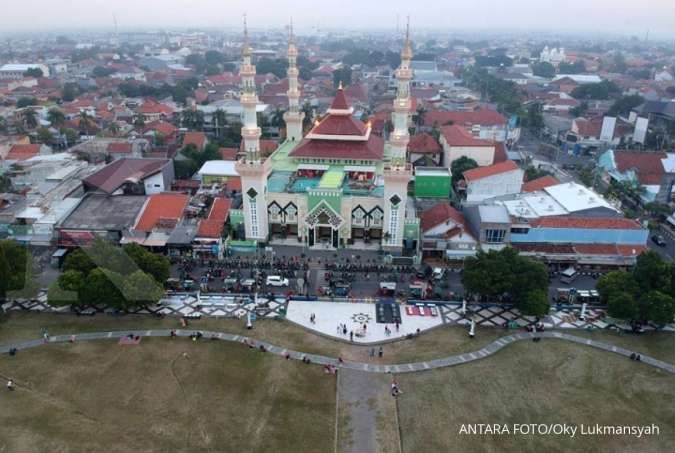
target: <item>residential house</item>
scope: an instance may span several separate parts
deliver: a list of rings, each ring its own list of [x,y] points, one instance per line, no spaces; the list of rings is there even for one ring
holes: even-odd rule
[[[102,169],[83,180],[85,191],[101,193],[112,195],[132,194],[139,195],[147,195],[164,192],[169,189],[175,176],[173,162],[168,159],[121,158],[107,165]]]
[[[452,207],[449,203],[445,202],[436,205],[420,214],[420,228],[422,236],[422,250],[425,257],[432,256],[450,259],[462,259],[466,257],[475,255],[478,248],[478,242],[474,237],[463,214]]]
[[[408,146],[408,159],[415,167],[420,166],[441,166],[443,154],[443,149],[437,140],[430,133],[420,133],[411,137]]]
[[[441,126],[440,135],[440,144],[443,150],[442,166],[450,168],[453,161],[461,157],[467,157],[474,160],[480,166],[487,166],[495,163],[496,151],[496,146],[494,142],[489,140],[477,138],[460,125]]]

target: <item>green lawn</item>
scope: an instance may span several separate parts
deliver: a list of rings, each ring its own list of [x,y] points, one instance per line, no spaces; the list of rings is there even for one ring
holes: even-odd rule
[[[335,377],[324,373],[322,368],[287,360],[234,344],[202,340],[196,343],[183,339],[146,339],[138,346],[120,346],[110,341],[54,345],[23,351],[15,357],[0,356],[0,375],[14,378],[18,386],[14,392],[0,391],[0,451],[15,452],[29,451],[182,452],[206,451],[263,452],[331,451],[334,433],[335,397]]]
[[[398,400],[404,451],[427,452],[453,451],[476,452],[573,451],[577,452],[606,451],[610,452],[627,451],[656,452],[670,451],[675,443],[675,377],[671,374],[598,350],[554,340],[544,340],[539,343],[523,342],[512,345],[489,358],[461,366],[414,374],[403,374],[398,377],[404,394]],[[572,439],[561,436],[471,436],[458,434],[463,423],[542,423],[660,425],[660,436],[640,439],[629,437],[579,437]]]

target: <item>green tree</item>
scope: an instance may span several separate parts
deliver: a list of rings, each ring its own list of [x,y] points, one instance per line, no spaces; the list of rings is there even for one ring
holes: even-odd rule
[[[80,92],[79,87],[74,83],[66,83],[62,89],[62,97],[63,101],[70,102],[74,101]]]
[[[99,268],[96,268],[90,272],[85,279],[85,282],[80,294],[80,300],[83,305],[92,306],[99,304],[118,309],[124,308],[125,302],[121,290],[124,280],[122,276],[116,273]]]
[[[524,126],[535,134],[539,134],[544,127],[543,108],[542,104],[539,102],[531,102],[527,107],[526,114],[523,119]]]
[[[108,126],[107,130],[111,135],[115,136],[119,133],[120,129],[120,127],[118,123],[116,121],[112,121]]]
[[[624,271],[612,271],[600,277],[596,286],[601,298],[601,302],[606,304],[609,302],[610,298],[619,294],[628,294],[635,298],[638,296],[640,288],[632,274]]]
[[[31,77],[40,78],[44,76],[43,70],[37,67],[33,67],[26,70],[23,74],[24,77]]]
[[[547,62],[539,62],[532,65],[533,75],[549,79],[554,77],[556,72],[555,67],[551,63]]]
[[[69,270],[62,273],[57,279],[59,287],[64,290],[69,291],[73,291],[79,293],[84,286],[85,280],[85,275],[79,271],[73,270]]]
[[[643,304],[645,313],[645,318],[653,322],[658,325],[663,326],[672,322],[675,315],[675,300],[670,296],[658,291],[650,291],[644,298]]]
[[[53,135],[49,129],[45,127],[40,127],[37,131],[37,139],[40,143],[49,144],[53,143],[54,139]]]
[[[26,127],[30,129],[34,129],[38,124],[36,111],[31,108],[26,108],[21,114],[23,123]]]
[[[137,244],[132,244],[123,245],[123,251],[135,262],[139,269],[153,277],[158,283],[162,284],[170,277],[170,262],[165,256],[156,254],[149,251]]]
[[[587,101],[583,101],[577,106],[571,108],[570,111],[571,115],[576,118],[576,117],[580,117],[584,115],[588,110],[589,109],[589,105]]]
[[[548,314],[550,310],[550,304],[545,290],[532,290],[517,300],[517,308],[524,314],[530,316],[544,316]]]
[[[608,301],[608,314],[612,317],[623,320],[630,321],[637,319],[639,312],[639,306],[634,296],[628,293],[618,293],[611,296]]]
[[[611,116],[616,116],[621,115],[625,116],[629,114],[634,108],[644,103],[644,98],[639,95],[629,95],[627,96],[623,96],[615,101],[611,108],[608,110],[607,114]]]
[[[451,167],[452,181],[455,183],[459,181],[464,179],[463,173],[467,171],[479,167],[476,161],[466,156],[462,156],[456,159],[451,163]]]
[[[642,292],[646,293],[654,290],[667,293],[671,286],[671,278],[672,272],[670,263],[663,260],[659,254],[653,250],[649,250],[638,256],[635,266],[633,270],[633,275],[639,286]]]
[[[613,82],[605,80],[600,82],[582,85],[575,88],[570,94],[576,99],[599,100],[606,100],[621,93],[621,89]]]
[[[65,121],[65,116],[63,112],[57,108],[50,108],[47,114],[47,118],[51,125],[55,127],[61,126]]]
[[[344,87],[351,85],[352,79],[352,68],[346,65],[342,67],[333,71],[333,84],[336,89],[341,85]]]
[[[78,248],[67,255],[63,267],[64,273],[70,271],[78,272],[84,276],[86,276],[97,267],[96,265],[87,253],[82,248]]]
[[[157,303],[160,300],[164,293],[162,286],[150,276],[142,271],[138,270],[127,277],[124,280],[122,293],[126,302],[125,307],[145,306]]]
[[[48,288],[47,295],[47,300],[49,304],[54,307],[64,306],[71,305],[79,305],[80,301],[77,293],[73,291],[69,291],[61,288],[58,281],[54,281]]]
[[[78,140],[78,132],[71,128],[62,128],[61,127],[60,132],[65,138],[69,146],[75,145]]]
[[[0,301],[4,301],[6,296],[6,292],[8,291],[10,283],[11,275],[9,264],[3,247],[0,247]]]
[[[16,107],[19,109],[26,108],[24,107],[34,106],[38,105],[38,100],[34,97],[21,97],[17,100]]]
[[[136,114],[133,118],[133,123],[134,127],[139,128],[141,128],[145,126],[145,119],[144,115],[140,114]]]
[[[525,182],[530,181],[546,176],[553,175],[549,171],[537,168],[533,166],[528,166],[525,170]]]
[[[2,174],[0,174],[0,193],[5,193],[12,192],[13,190],[12,181],[10,177],[6,175]]]
[[[577,61],[573,63],[561,62],[558,68],[560,74],[564,74],[568,75],[579,74],[586,72],[585,64],[581,61]]]
[[[102,78],[107,77],[112,74],[116,72],[116,70],[112,68],[108,68],[100,66],[96,66],[92,71],[92,76],[96,78]]]

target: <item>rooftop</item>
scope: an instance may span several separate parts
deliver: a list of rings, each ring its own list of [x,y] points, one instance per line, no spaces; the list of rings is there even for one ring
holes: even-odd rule
[[[517,170],[520,168],[512,161],[508,160],[506,161],[488,166],[480,167],[465,171],[463,175],[467,183],[492,176]]]
[[[142,213],[134,227],[135,230],[140,231],[149,232],[156,228],[163,228],[172,229],[178,222],[183,217],[183,213],[189,201],[189,195],[178,193],[161,193],[149,196],[143,208]]]
[[[64,229],[74,230],[105,231],[120,231],[131,226],[144,205],[147,198],[146,196],[110,196],[99,194],[90,194],[84,198],[73,212],[59,226]]]
[[[160,171],[167,165],[171,164],[171,161],[167,159],[123,158],[115,161],[93,174],[83,180],[85,186],[111,194],[127,182],[137,183],[150,176]]]

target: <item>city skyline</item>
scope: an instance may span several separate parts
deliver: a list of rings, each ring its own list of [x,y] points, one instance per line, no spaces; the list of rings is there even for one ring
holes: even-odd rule
[[[600,33],[643,36],[648,30],[653,38],[675,38],[670,22],[675,15],[675,4],[666,0],[652,0],[639,7],[627,0],[600,0],[590,3],[579,0],[570,0],[563,5],[557,2],[536,2],[532,0],[515,0],[507,3],[490,0],[476,0],[470,3],[421,1],[413,4],[399,0],[388,1],[385,9],[380,2],[364,3],[348,0],[332,8],[322,8],[307,0],[297,0],[271,4],[262,0],[236,0],[223,3],[213,0],[199,0],[192,2],[147,0],[141,3],[124,0],[112,2],[74,0],[65,4],[36,0],[34,9],[14,8],[4,11],[0,26],[7,31],[65,30],[113,29],[113,14],[121,30],[139,28],[202,27],[231,29],[241,26],[242,16],[247,13],[251,30],[283,27],[292,15],[298,30],[342,28],[347,29],[395,29],[398,15],[401,26],[407,14],[415,30],[432,29],[446,31],[492,30],[497,31],[542,31]],[[33,15],[36,9],[43,13],[38,16]]]

